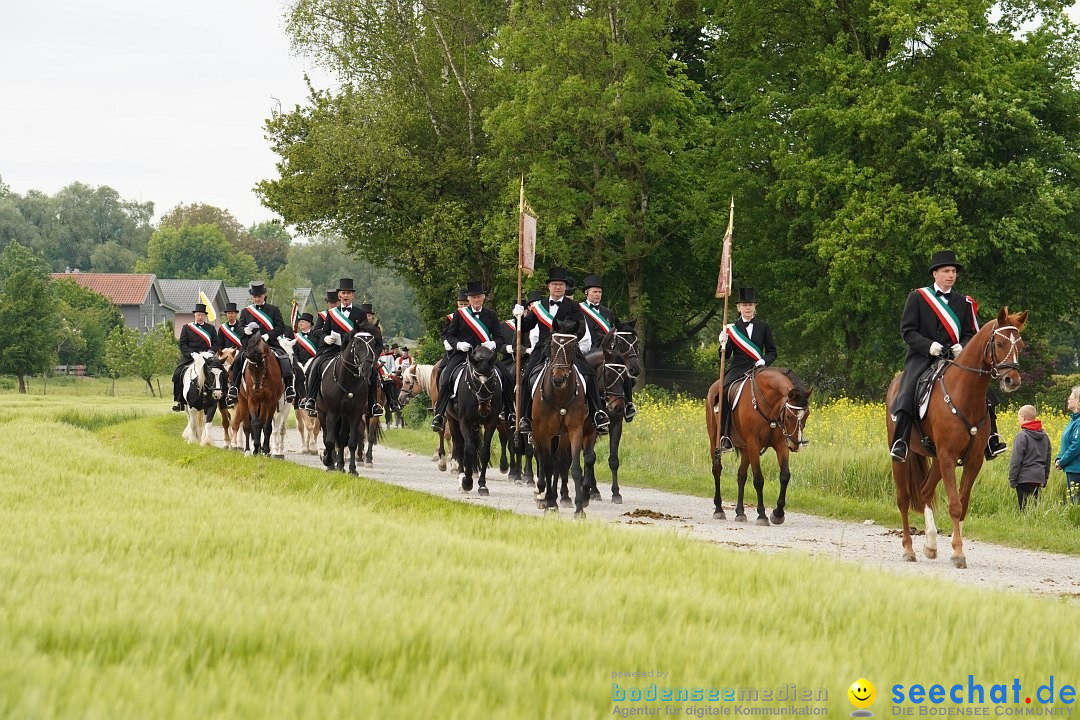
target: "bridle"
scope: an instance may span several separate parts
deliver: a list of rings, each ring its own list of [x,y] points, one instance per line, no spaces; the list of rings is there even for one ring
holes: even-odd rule
[[[622,355],[625,361],[634,360],[636,364],[638,353],[637,345],[638,339],[635,333],[627,331],[616,331],[612,333],[614,336],[612,352],[615,354]]]
[[[1019,372],[1018,355],[1019,351],[1018,344],[1022,339],[1020,331],[1016,326],[1010,325],[998,327],[996,319],[993,328],[981,355],[984,365],[988,365],[990,369],[969,367],[958,363],[954,360],[945,360],[948,364],[973,373],[987,375],[993,379],[997,379],[1002,376],[1003,372],[1014,371]],[[995,337],[1001,337],[1010,342],[1010,346],[1002,361],[998,361]],[[1015,337],[1006,331],[1015,331]]]
[[[760,392],[756,380],[757,372],[751,374],[751,404],[754,409],[769,426],[772,430],[779,428],[784,437],[792,446],[799,447],[808,445],[810,441],[803,439],[802,435],[806,418],[808,414],[808,408],[783,400],[774,419],[763,411],[757,397]],[[789,421],[794,423],[794,431],[790,432],[787,430]]]
[[[497,374],[492,366],[491,371],[486,375],[479,373],[471,355],[466,359],[466,383],[475,396],[479,406],[490,406],[497,385]]]

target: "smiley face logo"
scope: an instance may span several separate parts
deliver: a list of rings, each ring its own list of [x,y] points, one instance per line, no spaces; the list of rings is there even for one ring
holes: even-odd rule
[[[866,708],[873,704],[876,698],[876,688],[872,683],[864,678],[861,678],[849,687],[848,692],[849,701],[862,712],[851,713],[854,716],[872,716],[872,713],[865,711]]]

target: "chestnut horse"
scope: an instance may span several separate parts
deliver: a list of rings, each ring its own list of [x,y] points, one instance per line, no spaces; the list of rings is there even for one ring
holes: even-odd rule
[[[732,442],[740,458],[740,465],[737,473],[738,491],[735,520],[746,521],[744,510],[744,492],[749,466],[753,468],[753,483],[757,496],[757,525],[769,526],[770,520],[766,517],[763,496],[764,480],[760,465],[760,456],[770,447],[774,450],[779,466],[780,491],[771,518],[773,524],[783,524],[785,517],[786,493],[790,478],[789,455],[809,443],[802,437],[809,414],[809,397],[812,391],[788,368],[767,367],[753,370],[746,379],[730,384],[729,391],[735,393],[742,384],[741,392],[732,409]],[[721,498],[722,455],[718,450],[717,428],[722,384],[721,378],[710,387],[706,400],[706,424],[709,435],[715,491],[713,518],[725,519]]]
[[[287,416],[287,406],[284,401],[284,384],[278,359],[264,339],[256,334],[255,340],[248,345],[244,354],[245,365],[240,385],[237,409],[232,419],[233,436],[242,423],[245,431],[245,450],[255,454],[271,454],[271,434],[277,428],[280,439],[275,437],[274,457],[283,457],[284,422]],[[275,418],[279,427],[275,428]]]
[[[584,508],[589,505],[590,489],[585,483],[581,463],[581,456],[586,437],[587,405],[584,382],[574,367],[578,346],[575,320],[558,325],[551,335],[548,359],[542,367],[538,381],[532,395],[532,441],[537,462],[537,480],[536,499],[539,507],[551,511],[558,511],[556,499],[558,481],[566,482],[568,474],[572,474],[575,487],[575,518],[585,518]]]
[[[962,526],[967,514],[971,491],[984,461],[983,452],[989,437],[989,416],[986,399],[990,381],[997,378],[1003,392],[1012,392],[1020,388],[1019,351],[1025,345],[1020,335],[1026,324],[1028,312],[1009,314],[1007,307],[1002,307],[995,319],[986,323],[954,359],[944,361],[949,365],[932,388],[925,417],[917,422],[932,442],[934,456],[923,445],[915,427],[909,440],[910,453],[907,462],[892,464],[892,472],[902,524],[903,559],[915,562],[907,510],[923,511],[926,519],[924,554],[932,559],[937,557],[937,531],[932,508],[938,482],[942,480],[946,491],[952,523],[952,563],[957,568],[967,567],[962,542]],[[899,373],[889,386],[886,402],[888,408],[898,393]],[[891,438],[895,423],[890,414],[886,413],[887,438]],[[964,468],[959,489],[956,480],[956,466]],[[932,456],[937,460],[931,464],[927,458]]]

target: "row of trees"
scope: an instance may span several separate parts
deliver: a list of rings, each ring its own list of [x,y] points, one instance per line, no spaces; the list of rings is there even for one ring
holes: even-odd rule
[[[505,313],[514,293],[519,182],[540,216],[539,260],[605,276],[606,298],[622,316],[636,316],[652,363],[676,364],[689,345],[716,338],[721,304],[712,297],[729,199],[735,196],[735,283],[755,286],[763,300],[759,310],[775,327],[783,358],[818,383],[844,385],[849,392],[880,393],[903,354],[896,321],[907,291],[928,283],[927,260],[937,248],[953,247],[966,264],[961,286],[988,308],[1006,304],[1034,311],[1029,337],[1044,343],[1049,362],[1076,363],[1080,298],[1071,281],[1080,265],[1080,93],[1076,84],[1080,46],[1064,0],[944,0],[934,3],[844,1],[622,0],[523,2],[517,0],[292,0],[286,22],[293,43],[339,75],[341,91],[312,91],[307,103],[267,120],[281,175],[258,186],[265,203],[306,233],[340,233],[365,260],[397,270],[410,282],[430,328],[451,304],[453,289],[472,278],[482,278]]]

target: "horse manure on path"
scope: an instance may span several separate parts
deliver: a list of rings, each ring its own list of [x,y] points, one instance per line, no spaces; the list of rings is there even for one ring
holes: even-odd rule
[[[656,520],[685,520],[690,519],[681,516],[671,515],[647,509],[638,508],[630,512],[623,513],[623,517],[638,518],[648,518]]]

